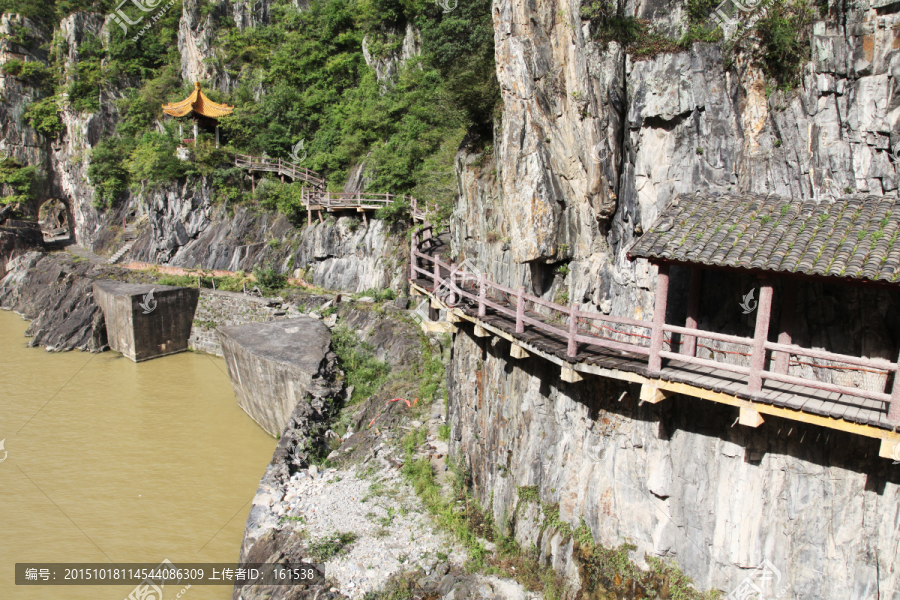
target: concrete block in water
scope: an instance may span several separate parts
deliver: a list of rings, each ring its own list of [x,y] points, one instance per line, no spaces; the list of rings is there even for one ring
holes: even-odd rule
[[[108,280],[93,282],[93,292],[95,301],[103,311],[106,323],[108,343],[110,347],[136,362],[184,351],[187,347],[199,296],[199,289],[168,286],[132,284]]]
[[[232,383],[239,405],[270,434],[280,437],[296,405],[304,399],[330,348],[331,334],[327,325],[308,316],[270,322],[221,327],[217,331]]]

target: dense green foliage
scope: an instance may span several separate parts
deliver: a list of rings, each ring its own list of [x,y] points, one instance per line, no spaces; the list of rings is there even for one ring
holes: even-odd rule
[[[356,404],[367,399],[378,390],[386,380],[390,370],[390,366],[376,358],[371,345],[358,339],[355,333],[348,327],[342,324],[332,329],[332,347],[339,358],[343,369],[347,375],[347,385],[354,388],[349,404]]]
[[[301,13],[287,1],[274,4],[271,26],[243,30],[230,29],[222,42],[222,64],[244,83],[226,100],[237,106],[233,115],[221,120],[233,146],[252,153],[288,159],[293,145],[302,139],[308,155],[302,164],[325,174],[332,189],[340,189],[352,168],[365,160],[369,191],[406,193],[449,204],[456,190],[453,181],[453,156],[467,129],[480,129],[488,134],[499,91],[494,74],[493,33],[487,0],[464,0],[456,10],[446,15],[432,2],[401,3],[388,0],[320,0]],[[398,52],[407,23],[414,23],[421,31],[422,55],[408,61],[391,83],[378,82],[372,69],[366,65],[362,50],[364,37],[371,54],[382,59]],[[299,198],[296,193],[269,200],[284,212],[296,211]],[[409,209],[401,204],[381,216],[401,218]],[[257,103],[254,90],[261,82],[268,91]]]
[[[810,42],[807,32],[815,13],[813,9],[806,0],[783,1],[775,0],[768,8],[765,15],[755,24],[756,41],[756,58],[766,74],[781,90],[789,90],[799,85],[803,65],[810,60],[811,53]]]
[[[230,163],[234,151],[288,159],[295,143],[305,140],[303,165],[323,173],[331,189],[341,188],[352,170],[364,163],[368,191],[406,193],[425,199],[446,217],[456,192],[453,165],[456,150],[468,131],[489,138],[499,94],[494,65],[493,33],[489,0],[463,0],[449,14],[428,0],[313,0],[307,10],[299,11],[290,0],[273,0],[269,25],[241,29],[214,3],[202,2],[200,11],[211,18],[217,30],[216,68],[231,74],[239,85],[227,95],[205,86],[203,91],[214,100],[236,106],[234,114],[220,120],[225,145],[217,151],[207,137],[191,149],[191,161],[179,161],[174,150],[180,143],[177,124],[170,121],[160,131],[160,104],[180,100],[189,93],[192,82],[181,83],[177,38],[180,1],[135,42],[114,26],[108,42],[89,35],[79,44],[79,61],[67,78],[61,77],[66,48],[61,42],[51,47],[52,70],[15,63],[6,67],[12,75],[45,87],[44,97],[31,105],[27,118],[38,131],[52,138],[61,129],[56,105],[62,92],[77,111],[97,111],[103,91],[125,90],[117,108],[123,119],[92,151],[88,175],[96,190],[97,205],[110,205],[133,185],[158,185],[192,175],[211,176],[217,200],[232,203],[248,201],[282,212],[299,223],[304,216],[301,186],[263,180],[251,196],[242,173]],[[396,61],[409,23],[420,31],[421,55],[408,59],[390,81],[377,82],[374,70],[365,63],[363,44],[377,61]],[[58,0],[23,12],[38,21],[50,23],[71,11],[89,9],[106,14],[115,7],[104,0]],[[401,201],[380,216],[397,221],[408,219],[409,204]]]
[[[23,115],[27,123],[39,133],[52,138],[64,128],[59,113],[59,105],[57,96],[52,96],[36,100],[27,107]]]
[[[41,0],[33,1],[11,0],[0,0],[0,13],[10,13],[19,14],[35,21],[47,27],[51,27],[58,23],[61,19],[75,12],[88,11],[103,13],[108,13],[117,5],[119,1],[105,0]]]
[[[21,203],[26,203],[33,199],[34,186],[36,182],[36,166],[24,166],[14,159],[9,157],[5,157],[0,160],[0,190],[3,194],[0,198],[0,204]]]

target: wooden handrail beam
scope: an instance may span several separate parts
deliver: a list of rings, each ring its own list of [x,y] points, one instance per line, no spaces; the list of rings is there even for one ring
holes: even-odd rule
[[[791,354],[842,362],[853,365],[873,368],[893,372],[898,370],[898,365],[883,359],[860,357],[856,357],[829,352],[827,351],[804,348],[796,345],[781,344],[772,342],[765,342],[765,349],[791,355]]]

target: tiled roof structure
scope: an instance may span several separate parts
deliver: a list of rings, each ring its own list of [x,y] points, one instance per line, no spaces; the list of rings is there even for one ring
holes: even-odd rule
[[[195,87],[193,91],[185,100],[175,103],[167,104],[162,106],[163,112],[174,117],[181,117],[186,116],[193,112],[203,116],[216,118],[231,114],[234,107],[216,103],[212,101],[202,93],[199,82],[195,82]]]
[[[671,202],[644,235],[634,243],[627,253],[629,259],[641,258],[665,260],[723,267],[734,267],[788,273],[897,283],[900,271],[900,199],[880,197],[847,197],[832,201],[793,201],[776,196],[696,194],[681,194]]]

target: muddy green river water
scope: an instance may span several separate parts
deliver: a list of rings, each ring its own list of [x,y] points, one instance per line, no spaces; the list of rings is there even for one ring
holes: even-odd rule
[[[237,406],[223,360],[203,354],[185,353],[136,364],[112,351],[94,355],[78,351],[56,354],[26,347],[25,322],[15,314],[0,310],[0,440],[5,440],[0,458],[0,599],[124,600],[135,586],[16,587],[14,572],[16,562],[161,563],[165,558],[175,563],[236,562],[250,502],[277,443]],[[231,586],[166,587],[164,597],[191,600],[231,598]]]

